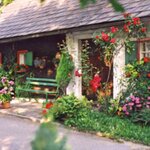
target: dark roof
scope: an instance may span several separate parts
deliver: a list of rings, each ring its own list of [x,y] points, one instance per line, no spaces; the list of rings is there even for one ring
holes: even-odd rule
[[[81,9],[79,4],[79,0],[47,0],[42,6],[39,2],[39,0],[16,0],[10,4],[5,8],[4,8],[3,12],[0,16],[0,39],[22,36],[38,33],[48,32],[65,29],[90,25],[121,20],[123,19],[122,14],[114,11],[110,4],[109,5],[108,0],[98,0],[97,4],[92,4],[85,8],[86,9]],[[120,0],[127,12],[131,13],[135,16],[141,17],[150,16],[150,0]]]

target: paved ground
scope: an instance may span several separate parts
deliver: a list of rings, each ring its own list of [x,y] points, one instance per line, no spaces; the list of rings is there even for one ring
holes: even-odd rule
[[[29,150],[31,149],[30,144],[31,140],[32,140],[39,125],[39,123],[32,122],[31,120],[35,120],[37,116],[38,120],[41,118],[41,108],[40,110],[41,103],[34,103],[30,102],[20,103],[14,101],[13,106],[14,107],[6,111],[7,110],[0,110],[0,150]],[[59,134],[62,135],[67,135],[68,141],[68,145],[70,145],[71,149],[74,150],[150,150],[150,147],[142,146],[144,145],[134,144],[130,142],[118,143],[108,139],[100,137],[71,130],[66,129],[62,126],[58,126]],[[26,118],[30,117],[30,120],[24,119],[20,116],[26,116]],[[10,115],[12,112],[13,116]],[[18,116],[20,117],[22,118],[18,118]]]

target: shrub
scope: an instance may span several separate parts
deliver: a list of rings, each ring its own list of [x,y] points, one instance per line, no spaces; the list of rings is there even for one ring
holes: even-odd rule
[[[62,54],[61,57],[60,62],[57,69],[56,78],[58,84],[60,89],[63,93],[61,94],[65,94],[66,87],[67,87],[71,79],[74,68],[74,64],[72,60],[72,58],[68,51],[68,48],[65,43],[64,43],[60,45],[60,49]]]
[[[145,57],[144,59],[140,61],[136,61],[132,63],[127,65],[125,68],[125,74],[126,78],[124,84],[124,85],[126,88],[123,92],[120,103],[122,107],[123,113],[129,116],[133,114],[131,113],[139,112],[143,109],[148,108],[149,110],[150,106],[150,94],[149,96],[150,88],[150,82],[148,74],[150,70],[150,62],[145,62]]]
[[[136,123],[144,123],[146,125],[150,125],[150,109],[142,109],[141,111],[136,113],[132,114],[131,120]]]
[[[70,95],[68,96],[64,96],[60,98],[59,98],[54,102],[53,106],[50,110],[50,113],[52,113],[56,119],[63,120],[61,119],[71,118],[75,117],[77,113],[83,109],[87,108],[91,108],[90,107],[91,102],[89,101],[84,97],[83,97],[80,99],[76,98],[74,95]]]
[[[67,150],[68,148],[66,146],[66,137],[60,138],[58,135],[58,133],[56,129],[55,125],[49,122],[48,123],[44,123],[40,125],[39,130],[37,131],[35,139],[33,140],[31,144],[32,144],[32,150],[51,150],[49,149],[54,150]]]

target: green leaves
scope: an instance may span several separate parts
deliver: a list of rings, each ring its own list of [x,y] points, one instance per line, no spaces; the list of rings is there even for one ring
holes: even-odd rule
[[[109,1],[114,9],[115,11],[120,12],[124,12],[125,10],[123,6],[117,1],[119,0],[109,0]]]
[[[82,8],[86,6],[90,3],[96,3],[96,0],[80,0],[80,4]]]
[[[115,11],[120,12],[124,12],[125,10],[123,6],[117,1],[119,0],[108,0],[110,4],[111,4]],[[96,3],[97,0],[80,0],[80,4],[82,8],[86,6],[91,3]]]

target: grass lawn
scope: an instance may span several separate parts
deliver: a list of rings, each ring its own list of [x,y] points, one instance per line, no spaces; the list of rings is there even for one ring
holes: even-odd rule
[[[130,120],[126,119],[122,119],[116,116],[114,117],[113,115],[113,117],[103,113],[92,110],[83,109],[77,113],[76,117],[67,119],[65,120],[64,124],[68,126],[75,127],[79,130],[83,131],[94,132],[100,132],[107,136],[111,138],[128,140],[131,141],[144,144],[146,145],[150,145],[150,126],[144,126],[137,124],[132,123]]]

